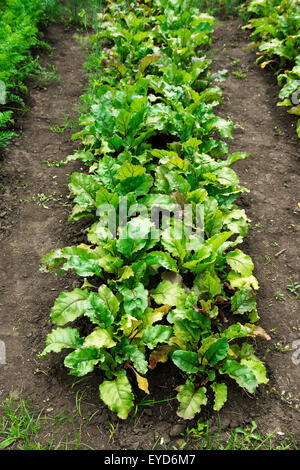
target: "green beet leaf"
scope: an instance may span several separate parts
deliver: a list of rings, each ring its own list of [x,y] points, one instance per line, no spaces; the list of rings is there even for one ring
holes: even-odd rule
[[[116,343],[112,338],[110,333],[106,330],[102,328],[98,327],[96,327],[92,333],[85,338],[83,345],[83,347],[95,346],[99,349],[104,348],[111,348],[116,345]]]
[[[89,292],[86,290],[82,290],[77,288],[71,292],[62,292],[57,299],[51,311],[51,318],[53,322],[58,325],[64,325],[69,322],[71,322],[80,317],[85,313],[88,308],[88,302]]]
[[[71,182],[69,186],[71,193],[76,196],[75,202],[84,205],[92,205],[96,206],[96,194],[99,188],[99,186],[97,182],[93,176],[81,173],[73,173],[71,178]]]
[[[257,380],[255,375],[250,368],[237,362],[233,360],[227,359],[219,371],[222,374],[227,374],[236,381],[239,385],[247,390],[251,393],[254,393],[258,384]]]
[[[107,155],[105,155],[98,164],[97,175],[99,177],[99,181],[98,190],[102,186],[111,191],[115,191],[117,185],[119,181],[119,170],[120,166],[114,159]]]
[[[176,262],[168,253],[160,251],[152,251],[146,256],[145,261],[146,262],[148,266],[157,265],[171,271],[178,272]]]
[[[138,319],[141,319],[148,305],[148,291],[144,287],[142,283],[137,283],[134,287],[130,288],[125,286],[119,286],[119,292],[123,295],[124,304],[123,302],[125,312],[130,315]]]
[[[179,394],[178,392],[177,398],[180,403],[180,405],[177,411],[178,416],[184,419],[193,419],[195,415],[201,411],[201,406],[207,404],[206,389],[205,387],[201,387],[196,390],[195,386],[192,382],[188,381],[183,385],[178,387]]]
[[[259,384],[267,384],[269,380],[268,379],[266,375],[266,369],[264,365],[255,355],[252,355],[247,358],[244,358],[240,361],[241,365],[245,365],[247,367],[252,371],[255,376],[258,383]]]
[[[117,208],[119,201],[119,197],[116,193],[108,191],[105,187],[100,187],[96,194],[96,204],[97,208],[102,205],[110,205],[114,207],[115,208]]]
[[[205,358],[208,362],[210,366],[214,366],[215,365],[226,357],[228,352],[229,346],[227,338],[219,338],[212,344],[206,352],[205,354]]]
[[[154,325],[156,326],[151,326],[145,329],[143,333],[142,339],[146,346],[150,349],[154,349],[157,345],[159,343],[167,343],[171,337],[173,332],[173,331],[172,327],[168,326],[160,325]]]
[[[55,352],[57,353],[66,348],[75,349],[79,348],[82,346],[84,339],[80,337],[79,333],[76,329],[69,327],[65,328],[60,328],[54,329],[51,333],[47,335],[46,343],[46,347],[41,354],[40,357],[43,358],[50,352]]]
[[[105,357],[101,351],[97,347],[93,346],[88,346],[77,349],[71,353],[65,358],[64,362],[65,366],[69,368],[71,375],[79,376],[83,376],[94,370],[94,366]]]
[[[249,277],[252,273],[254,266],[252,261],[250,257],[242,252],[241,250],[237,249],[228,253],[226,256],[226,260],[227,262],[231,267],[234,271],[240,274],[244,277]]]
[[[152,291],[151,295],[155,301],[158,305],[162,304],[166,304],[170,306],[175,306],[179,305],[182,301],[182,299],[185,294],[185,290],[177,283],[173,283],[169,281],[165,280],[158,285],[154,291]]]
[[[135,165],[127,161],[125,161],[123,165],[120,167],[119,172],[119,178],[121,181],[126,179],[130,177],[134,177],[139,176],[144,174],[146,170],[144,167]]]
[[[116,126],[119,132],[124,136],[126,136],[129,123],[131,118],[131,114],[127,111],[124,109],[122,109],[119,114],[116,120]]]
[[[109,288],[105,285],[101,285],[97,293],[91,293],[89,297],[89,307],[85,314],[87,316],[95,323],[106,328],[112,324],[116,316],[119,309],[119,302],[117,298]]]
[[[83,250],[87,252],[87,257],[79,256],[71,256],[65,264],[63,265],[62,270],[66,271],[73,268],[75,272],[80,276],[86,277],[91,276],[97,276],[101,277],[102,270],[97,260],[88,257],[88,250]]]
[[[43,257],[42,265],[40,269],[41,271],[46,273],[49,272],[64,261],[64,257],[61,249],[54,249]]]
[[[231,299],[232,305],[231,310],[236,314],[243,314],[247,312],[252,312],[256,307],[256,296],[254,292],[250,288],[246,287],[242,287],[241,289],[237,291]]]
[[[189,373],[197,373],[199,370],[199,365],[198,354],[191,351],[178,350],[174,351],[171,357],[176,366],[182,370],[183,371]]]
[[[70,221],[89,217],[91,224],[86,230],[89,244],[54,250],[44,257],[41,270],[46,273],[59,266],[58,273],[72,269],[84,279],[82,288],[60,294],[50,313],[55,325],[65,325],[76,320],[80,329],[56,328],[48,335],[42,357],[48,353],[70,349],[64,363],[72,375],[81,377],[99,367],[106,380],[99,387],[100,398],[122,419],[126,419],[133,406],[133,394],[125,370],[135,374],[140,388],[148,394],[146,372],[169,359],[189,378],[178,390],[179,408],[177,412],[181,418],[192,419],[207,402],[205,383],[210,382],[215,397],[214,408],[218,412],[227,400],[227,385],[215,382],[217,375],[226,374],[252,394],[257,385],[268,381],[264,365],[254,354],[254,349],[238,338],[269,337],[261,328],[235,322],[237,314],[246,314],[251,322],[258,321],[255,293],[259,285],[252,273],[254,266],[250,257],[237,248],[247,234],[249,222],[245,213],[235,204],[239,195],[247,190],[240,185],[238,176],[230,165],[248,155],[240,152],[229,155],[228,145],[223,139],[231,139],[234,126],[232,122],[214,114],[214,107],[222,101],[222,90],[212,82],[224,79],[225,70],[212,74],[209,69],[210,63],[199,46],[211,44],[214,19],[193,2],[160,0],[141,2],[134,9],[129,1],[106,2],[105,13],[99,13],[99,29],[91,39],[92,56],[88,64],[91,74],[91,85],[84,96],[87,109],[79,120],[80,130],[71,138],[80,140],[84,148],[69,156],[63,164],[75,160],[87,169],[71,175],[69,187],[74,204]],[[259,62],[277,56],[284,66],[287,58],[293,59],[297,38],[293,15],[285,22],[286,12],[269,7],[272,20],[257,18],[249,24],[255,28],[254,37],[261,41]],[[292,106],[290,94],[297,89],[297,78],[300,72],[298,61],[294,69],[278,75],[283,104]],[[24,62],[12,30],[11,41],[4,40],[4,59],[10,55]],[[1,47],[0,43],[0,77],[12,91],[18,84],[18,67],[15,81],[11,82],[5,68],[1,67]],[[260,17],[266,8],[264,0],[250,2],[249,11]],[[4,111],[0,115],[0,127],[7,126],[13,113]],[[101,64],[101,72],[94,84],[94,69]],[[230,320],[230,327],[224,323],[224,316]],[[296,106],[289,112],[300,114]],[[3,38],[10,35],[9,27]],[[297,128],[300,136],[300,119]]]
[[[131,360],[135,369],[139,372],[144,375],[148,372],[148,364],[145,358],[145,354],[137,347],[129,343],[128,338],[124,337],[123,338],[114,349],[113,352],[118,362],[122,364],[125,361],[129,359]]]
[[[214,392],[215,396],[214,405],[213,409],[216,411],[219,411],[227,401],[227,385],[224,383],[220,383],[214,382],[211,386],[211,387]]]
[[[122,419],[126,419],[129,413],[133,406],[133,401],[134,397],[131,390],[131,386],[125,373],[119,373],[114,380],[110,381],[105,381],[100,385],[99,389],[100,393],[100,397],[110,410],[117,413],[118,417]]]

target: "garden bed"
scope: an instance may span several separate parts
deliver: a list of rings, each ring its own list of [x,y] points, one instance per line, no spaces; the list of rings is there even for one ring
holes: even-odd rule
[[[85,83],[82,71],[84,56],[71,31],[61,26],[50,26],[45,38],[54,48],[52,63],[56,66],[60,82],[47,88],[31,87],[29,101],[31,110],[17,121],[23,135],[5,152],[0,176],[3,195],[1,202],[1,306],[0,335],[7,347],[7,364],[1,373],[0,397],[4,400],[10,391],[30,397],[49,414],[70,413],[77,427],[81,427],[81,441],[96,449],[146,449],[178,446],[178,439],[185,428],[195,426],[197,421],[208,422],[212,434],[221,426],[222,431],[244,426],[254,420],[265,434],[276,429],[285,435],[277,435],[278,442],[292,432],[298,444],[300,436],[298,402],[299,367],[292,362],[292,352],[283,348],[299,338],[300,326],[296,313],[298,303],[286,288],[299,270],[295,254],[297,250],[297,221],[300,213],[295,192],[299,163],[297,159],[298,140],[292,124],[296,121],[276,106],[277,87],[273,75],[254,66],[255,54],[247,50],[248,34],[241,31],[238,20],[226,20],[217,26],[214,34],[217,38],[210,49],[215,69],[228,68],[230,77],[222,84],[225,101],[215,112],[226,119],[230,115],[235,123],[241,123],[243,128],[237,129],[229,150],[250,152],[252,156],[233,165],[242,183],[252,191],[239,199],[239,207],[245,209],[252,222],[243,249],[254,258],[256,276],[260,284],[258,303],[262,326],[273,338],[268,344],[255,341],[260,357],[266,360],[269,383],[260,389],[254,398],[231,383],[229,391],[230,399],[218,415],[211,408],[203,409],[197,419],[186,424],[176,414],[175,387],[182,383],[182,374],[173,366],[163,364],[148,375],[151,396],[147,398],[158,403],[145,405],[145,393],[136,390],[136,405],[127,421],[121,421],[99,401],[99,372],[71,388],[74,378],[68,376],[60,356],[52,357],[45,362],[38,358],[43,349],[46,335],[49,331],[49,311],[62,288],[69,291],[82,285],[76,274],[64,273],[59,277],[39,272],[39,266],[43,255],[52,249],[85,242],[85,222],[67,222],[71,207],[66,207],[68,173],[81,170],[80,163],[72,163],[66,167],[48,167],[43,161],[64,160],[75,148],[70,139],[71,129],[54,133],[45,128],[61,122],[62,114],[68,112],[70,120],[76,116],[71,110],[77,104]],[[245,74],[245,79],[231,74],[238,67]],[[277,301],[275,295],[279,290],[285,298]],[[195,448],[198,440],[192,440],[188,445]],[[80,396],[80,413],[77,407]]]

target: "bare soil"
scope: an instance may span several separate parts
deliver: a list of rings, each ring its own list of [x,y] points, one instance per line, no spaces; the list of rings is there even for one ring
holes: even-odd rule
[[[77,147],[71,140],[72,129],[67,129],[62,133],[55,133],[45,127],[61,123],[63,112],[76,120],[75,108],[86,84],[83,72],[84,53],[73,37],[73,32],[59,25],[53,25],[48,28],[46,39],[53,47],[53,57],[42,54],[41,62],[55,64],[61,82],[45,88],[31,83],[29,99],[30,111],[16,122],[22,134],[3,155],[3,166],[0,172],[0,242],[1,246],[0,273],[0,339],[6,343],[7,365],[0,365],[0,402],[12,391],[15,397],[33,397],[35,402],[47,415],[56,416],[63,412],[72,415],[77,430],[81,428],[81,442],[95,449],[151,449],[159,438],[163,437],[168,449],[175,445],[186,426],[192,427],[196,422],[183,423],[176,415],[176,401],[172,400],[152,406],[139,406],[135,415],[123,423],[99,401],[97,373],[72,388],[73,379],[63,367],[63,354],[55,355],[43,361],[37,357],[44,347],[46,335],[51,329],[49,318],[50,309],[59,293],[80,286],[80,281],[75,274],[43,274],[38,270],[43,255],[52,249],[72,245],[85,240],[84,222],[67,222],[71,207],[63,205],[68,201],[68,173],[80,169],[80,165],[72,164],[65,167],[48,167],[42,161],[62,160]],[[299,281],[299,262],[297,258],[299,242],[299,166],[299,143],[295,131],[295,119],[276,105],[278,90],[273,71],[262,70],[254,64],[256,55],[248,50],[248,33],[241,30],[239,20],[225,20],[215,29],[215,38],[209,54],[214,58],[213,70],[228,68],[230,77],[223,83],[224,101],[216,112],[225,117],[229,116],[244,127],[236,128],[230,151],[246,151],[253,155],[234,165],[242,184],[251,190],[238,201],[253,222],[243,248],[253,258],[260,287],[258,298],[260,324],[273,338],[268,343],[261,339],[255,341],[259,357],[265,357],[270,381],[253,397],[232,384],[228,402],[218,415],[208,407],[198,418],[203,422],[208,420],[211,433],[215,432],[220,425],[223,431],[244,426],[255,420],[262,434],[276,430],[285,434],[276,436],[278,443],[291,432],[300,445],[299,394],[300,365],[292,364],[292,351],[280,351],[279,341],[284,347],[300,337],[299,301],[286,288],[292,275]],[[175,396],[174,388],[182,382],[179,372],[168,363],[151,372],[149,378],[152,399],[165,400]],[[56,439],[69,434],[71,448],[75,437],[72,425],[64,427]],[[48,209],[38,204],[38,194],[53,195],[53,200],[46,204]],[[230,72],[241,69],[246,72],[247,79],[238,79]],[[285,295],[285,301],[275,300],[274,294],[278,289]],[[80,414],[75,401],[83,391]],[[135,389],[137,403],[144,395]],[[41,438],[47,440],[51,431],[50,427]],[[231,64],[235,59],[240,61],[238,66]],[[156,449],[163,448],[158,442]],[[94,415],[89,423],[87,418]]]

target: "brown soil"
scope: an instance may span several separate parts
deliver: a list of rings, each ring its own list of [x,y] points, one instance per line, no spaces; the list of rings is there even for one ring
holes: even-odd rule
[[[50,209],[45,209],[32,200],[32,196],[39,194],[63,196],[62,201],[68,201],[67,174],[80,168],[76,164],[58,168],[46,166],[41,160],[62,160],[75,149],[70,138],[72,131],[68,129],[62,133],[54,133],[42,127],[62,123],[62,112],[76,119],[75,107],[85,84],[82,68],[84,57],[71,32],[58,25],[49,27],[45,38],[54,48],[51,63],[57,66],[60,84],[53,84],[44,90],[32,83],[30,95],[30,111],[17,122],[23,133],[20,139],[15,140],[3,157],[3,166],[0,172],[0,241],[1,245],[0,304],[0,340],[5,341],[7,352],[7,365],[0,365],[0,402],[5,399],[12,390],[15,396],[33,397],[35,402],[47,415],[56,416],[63,412],[72,415],[76,428],[81,430],[81,442],[95,449],[151,449],[158,438],[163,437],[169,449],[177,443],[179,433],[183,431],[186,424],[190,427],[196,422],[183,423],[176,415],[176,401],[170,401],[152,406],[139,406],[135,416],[125,422],[119,420],[99,401],[97,373],[72,388],[73,380],[63,367],[62,355],[53,355],[44,361],[37,357],[44,347],[46,334],[50,331],[49,314],[55,299],[61,290],[71,290],[81,284],[78,276],[70,274],[43,274],[38,271],[42,256],[51,249],[75,244],[84,239],[83,223],[67,223],[70,208],[56,201],[45,203]],[[281,342],[285,347],[300,337],[300,325],[297,310],[299,304],[286,289],[290,276],[296,276],[300,269],[297,263],[298,233],[297,224],[300,196],[296,194],[299,184],[298,140],[295,133],[295,120],[288,116],[284,109],[276,107],[278,88],[272,72],[260,70],[254,63],[256,55],[247,49],[248,35],[239,29],[240,24],[237,20],[223,21],[216,29],[211,55],[216,57],[213,66],[215,70],[226,68],[231,72],[238,69],[230,63],[239,58],[241,68],[247,71],[247,80],[239,79],[231,75],[224,85],[224,102],[217,112],[224,117],[231,115],[235,123],[242,123],[244,129],[235,130],[235,139],[230,145],[230,150],[251,152],[252,156],[234,164],[242,183],[252,191],[240,198],[240,206],[245,207],[248,215],[252,220],[251,229],[243,248],[253,257],[260,286],[258,300],[261,324],[268,332],[273,331],[271,341],[257,340],[256,347],[261,358],[265,356],[270,383],[261,388],[254,399],[232,383],[228,402],[217,416],[209,407],[197,418],[204,422],[208,419],[211,433],[216,431],[220,423],[222,430],[243,426],[255,420],[261,432],[266,433],[277,430],[286,434],[277,437],[278,442],[292,432],[298,445],[300,441],[299,412],[295,406],[299,401],[300,366],[293,365],[291,351],[279,352],[276,343]],[[152,399],[162,400],[175,396],[174,387],[182,381],[179,372],[166,364],[151,373],[149,379]],[[74,431],[71,424],[60,431],[57,440],[66,434],[70,436],[70,447],[74,446]],[[82,393],[81,417],[76,408],[76,393]],[[276,301],[273,294],[279,289],[285,296],[285,301]],[[137,403],[144,395],[136,390]],[[94,414],[89,425],[86,418]],[[47,62],[50,57],[43,56],[41,60]],[[47,439],[48,430],[41,438]]]

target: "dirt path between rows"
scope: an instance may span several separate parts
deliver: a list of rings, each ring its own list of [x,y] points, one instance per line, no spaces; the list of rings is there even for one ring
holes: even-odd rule
[[[0,365],[0,402],[13,390],[15,396],[33,397],[38,406],[51,416],[64,412],[72,415],[76,429],[81,429],[81,441],[96,449],[151,449],[158,439],[157,449],[176,444],[185,425],[176,415],[176,402],[170,401],[152,406],[140,406],[132,419],[122,423],[100,403],[98,395],[97,373],[71,389],[73,380],[63,368],[63,355],[54,355],[42,362],[37,356],[44,347],[46,334],[50,331],[49,316],[51,306],[61,290],[70,290],[81,285],[76,275],[66,273],[58,277],[53,273],[46,275],[39,272],[39,266],[43,255],[51,249],[75,244],[84,240],[83,223],[67,223],[70,208],[63,205],[68,199],[67,174],[80,167],[73,165],[58,168],[46,166],[41,160],[63,160],[75,148],[70,138],[72,131],[68,129],[62,133],[54,133],[43,127],[62,123],[62,112],[75,119],[74,107],[83,91],[85,82],[82,70],[84,55],[70,31],[56,25],[49,28],[45,39],[54,47],[52,60],[43,55],[42,61],[49,61],[56,66],[60,82],[45,89],[35,86],[30,93],[30,111],[17,123],[22,129],[22,136],[13,143],[5,154],[0,176],[0,242],[1,246],[0,273],[0,339],[6,343],[7,365]],[[299,183],[299,143],[292,125],[295,121],[283,109],[276,107],[277,86],[273,75],[254,66],[255,54],[247,50],[247,34],[239,29],[239,21],[225,21],[216,28],[211,54],[215,59],[213,69],[237,70],[234,60],[239,60],[239,67],[247,70],[247,81],[231,75],[224,85],[224,103],[218,110],[219,115],[232,117],[235,123],[242,123],[244,130],[237,128],[231,150],[251,152],[253,156],[234,164],[242,183],[252,191],[239,200],[252,220],[252,226],[244,246],[245,251],[253,257],[260,286],[258,299],[261,324],[272,335],[272,341],[266,343],[262,340],[256,341],[260,357],[265,355],[270,383],[260,389],[255,399],[232,385],[228,402],[218,417],[209,408],[199,417],[202,422],[209,420],[211,432],[216,432],[220,422],[223,430],[245,425],[255,419],[261,431],[270,432],[277,430],[286,434],[276,436],[279,441],[293,432],[298,443],[300,439],[299,412],[295,407],[300,399],[299,390],[300,366],[292,363],[292,351],[280,352],[278,344],[289,345],[300,336],[299,304],[286,289],[290,276],[299,274],[297,258]],[[181,382],[179,373],[166,364],[151,373],[150,380],[151,399],[162,400],[175,396],[174,387]],[[69,437],[69,448],[74,445],[74,430],[71,424],[62,429],[57,438]],[[38,194],[52,195],[54,199],[47,204],[48,210],[32,200],[32,195],[39,202]],[[276,301],[273,294],[279,289],[285,296],[286,301]],[[75,406],[76,394],[81,398],[80,414]],[[49,428],[40,439],[49,439]],[[138,401],[144,396],[137,391]]]
[[[0,365],[0,396],[2,401],[12,389],[15,397],[22,391],[22,396],[33,397],[38,406],[47,410],[47,415],[56,415],[63,411],[74,413],[75,398],[54,377],[55,372],[49,372],[49,365],[40,360],[37,356],[42,350],[49,327],[49,310],[59,292],[63,289],[72,290],[75,277],[65,276],[58,278],[54,275],[47,276],[38,271],[43,255],[51,249],[71,245],[83,237],[79,224],[71,224],[67,222],[70,211],[68,196],[68,173],[75,170],[76,166],[60,167],[48,167],[43,161],[55,161],[64,160],[67,155],[72,153],[75,145],[71,140],[72,131],[69,126],[64,132],[52,132],[49,127],[64,124],[63,114],[68,115],[68,121],[77,120],[78,116],[74,109],[78,102],[85,83],[83,64],[85,57],[79,45],[73,37],[75,31],[66,30],[63,26],[53,25],[48,28],[45,39],[53,48],[52,56],[42,52],[40,60],[43,65],[50,64],[57,71],[60,81],[47,87],[41,86],[35,82],[29,83],[30,93],[28,98],[29,112],[16,122],[22,134],[9,148],[4,157],[0,177],[1,200],[0,205],[0,240],[1,245],[0,296],[0,338],[6,344],[6,366]],[[48,202],[44,200],[44,196],[51,197]]]
[[[225,117],[231,116],[234,122],[242,125],[234,133],[234,139],[230,145],[231,152],[244,151],[252,154],[247,159],[236,163],[234,167],[240,178],[241,184],[249,189],[250,193],[240,198],[239,205],[244,208],[251,221],[251,228],[244,244],[244,250],[254,259],[255,274],[259,281],[258,306],[261,318],[260,323],[269,333],[273,339],[268,343],[257,341],[261,358],[265,356],[270,383],[257,394],[257,399],[252,400],[245,396],[243,401],[237,394],[231,399],[237,403],[224,409],[224,415],[232,422],[255,420],[261,429],[270,432],[276,428],[286,436],[288,431],[293,432],[299,444],[300,438],[300,365],[294,364],[292,360],[293,351],[280,351],[284,346],[292,347],[292,343],[300,338],[299,300],[294,300],[295,296],[285,288],[291,283],[290,277],[299,282],[300,265],[299,260],[299,221],[300,209],[298,205],[300,200],[299,143],[295,130],[296,119],[288,115],[285,108],[276,106],[279,91],[273,71],[262,70],[254,64],[257,56],[248,49],[250,34],[242,30],[239,20],[229,20],[217,25],[215,32],[216,40],[211,51],[214,70],[226,68],[229,72],[229,79],[222,85],[224,101],[217,113]],[[279,290],[284,296],[285,300],[276,300],[274,294]],[[239,78],[231,72],[245,72],[246,78]]]

